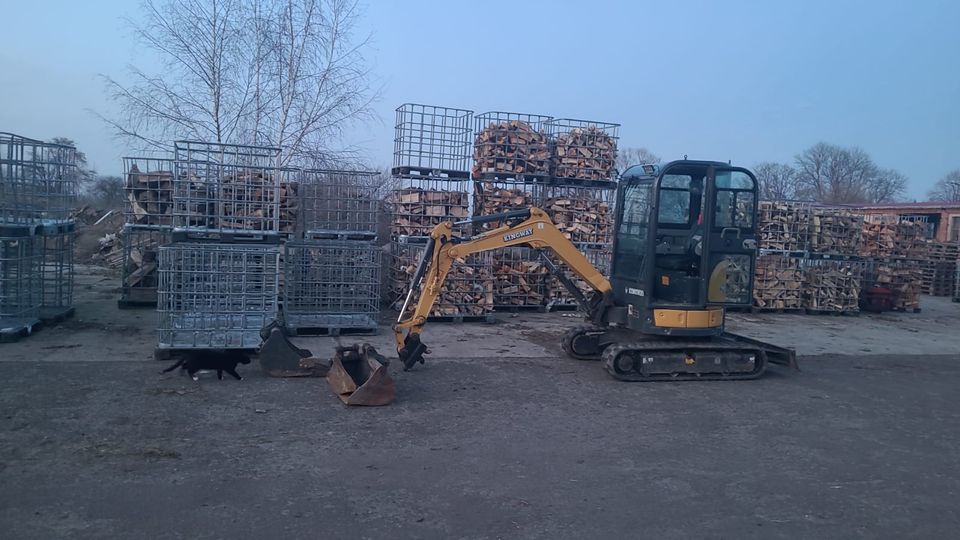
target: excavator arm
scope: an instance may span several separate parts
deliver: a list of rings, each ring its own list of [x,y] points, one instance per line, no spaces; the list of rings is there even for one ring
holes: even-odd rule
[[[548,249],[577,275],[592,287],[595,293],[589,302],[552,261],[545,259],[552,270],[587,311],[590,318],[598,322],[602,315],[603,307],[612,304],[610,283],[562,233],[542,209],[532,208],[495,215],[478,217],[454,225],[466,225],[499,221],[502,226],[473,237],[459,237],[454,235],[452,222],[443,222],[434,228],[415,272],[398,320],[393,326],[398,354],[406,370],[423,361],[423,354],[431,352],[420,340],[421,331],[455,261],[472,254],[514,246],[525,245],[539,250]],[[415,306],[410,304],[419,292]]]

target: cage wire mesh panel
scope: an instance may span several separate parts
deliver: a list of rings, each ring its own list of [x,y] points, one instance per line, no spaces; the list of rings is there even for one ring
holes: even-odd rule
[[[545,124],[552,151],[552,164],[551,175],[556,179],[571,183],[588,182],[609,182],[616,178],[616,161],[619,124],[563,118],[548,120]]]
[[[374,241],[317,240],[287,241],[284,250],[284,286],[283,319],[288,328],[298,330],[313,328],[320,329],[376,329],[380,298],[382,251]]]
[[[490,179],[474,182],[473,205],[474,203],[473,215],[478,216],[491,215],[529,208],[533,206],[541,206],[544,199],[546,186],[544,184],[522,181],[514,178],[496,179]],[[497,222],[486,222],[479,225],[480,230],[489,230],[498,228],[502,225]]]
[[[0,223],[29,224],[37,221],[46,222],[68,220],[76,204],[79,190],[76,151],[73,147],[39,141],[8,133],[0,133]]]
[[[906,220],[897,215],[869,215],[864,218],[862,238],[863,244],[860,252],[863,256],[886,258],[890,257],[921,258],[926,255],[926,223],[921,220]]]
[[[279,188],[279,211],[280,215],[279,226],[281,234],[290,235],[303,232],[301,190],[303,178],[303,171],[295,168],[282,168],[279,172],[280,177]]]
[[[424,175],[449,178],[469,178],[471,142],[473,131],[472,111],[447,107],[406,103],[396,109],[396,117],[393,165],[391,172],[394,176],[420,176]]]
[[[580,307],[575,298],[561,281],[551,274],[547,279],[548,305],[549,309],[574,309]],[[596,244],[577,244],[576,247],[603,276],[609,276],[612,257],[612,246],[600,246]],[[595,290],[586,281],[582,279],[550,252],[545,250],[547,257],[561,268],[566,276],[580,291],[588,300]]]
[[[494,280],[492,270],[492,253],[486,252],[471,255],[455,260],[440,293],[429,314],[433,319],[489,319],[494,308]],[[399,311],[402,307],[411,286],[411,281],[426,248],[426,238],[391,242],[390,286],[389,297],[393,308]],[[411,299],[407,314],[412,312],[420,296],[416,293]]]
[[[181,141],[175,143],[175,175],[173,199],[175,223],[181,227],[223,231],[270,232],[279,233],[281,203],[279,157],[280,150],[276,148]]]
[[[903,259],[883,259],[871,258],[866,261],[862,283],[865,290],[875,286],[889,289],[893,294],[893,309],[901,311],[915,311],[920,309],[920,297],[922,282],[922,270],[918,261]]]
[[[0,237],[0,333],[17,332],[23,330],[29,330],[38,322],[42,300],[41,279],[41,268],[43,257],[41,238],[37,236],[26,236],[17,238]]]
[[[546,130],[546,123],[553,118],[548,116],[505,112],[486,112],[475,117],[476,135],[474,142],[474,154],[473,175],[474,179],[519,178],[532,180],[545,179],[550,173],[550,154]]]
[[[493,252],[494,280],[494,299],[495,309],[508,311],[512,309],[527,308],[544,308],[548,300],[550,270],[541,259],[537,250],[525,247],[510,247]]]
[[[796,311],[803,308],[803,271],[801,267],[801,257],[792,257],[780,252],[766,253],[762,251],[757,258],[754,277],[753,300],[753,307],[758,310],[787,311]]]
[[[810,211],[810,205],[806,203],[790,201],[760,201],[758,209],[758,244],[760,249],[790,252],[806,251],[809,245]]]
[[[304,224],[305,233],[310,237],[343,236],[372,237],[376,235],[378,220],[380,176],[377,172],[346,171],[303,171],[300,189],[302,193]]]
[[[174,161],[171,155],[163,157],[123,157],[123,164],[125,175],[125,188],[126,200],[125,215],[127,223],[142,225],[170,227],[174,226],[173,205],[174,175]]]
[[[428,236],[435,226],[445,221],[460,221],[470,216],[469,203],[468,182],[454,181],[432,178],[397,178],[398,187],[390,192],[386,198],[390,214],[390,230],[392,236]]]
[[[863,261],[832,260],[828,259],[804,259],[802,263],[803,271],[803,307],[810,311],[819,312],[831,312],[854,313],[859,312],[859,300],[863,275]]]
[[[277,246],[195,243],[176,243],[159,247],[160,267],[158,295],[159,329],[159,347],[177,349],[215,348],[220,349],[255,349],[261,342],[260,329],[277,318],[278,294],[279,250]]]
[[[159,282],[159,251],[161,247],[171,243],[171,230],[164,228],[126,224],[121,232],[121,240],[123,255],[121,270],[121,304],[135,305],[139,304],[146,305],[157,304],[157,289]]]
[[[72,312],[73,306],[74,276],[74,243],[75,235],[72,228],[68,231],[42,235],[39,239],[42,251],[40,284],[41,288],[41,306],[39,315],[41,319],[53,319],[65,316]]]
[[[844,208],[813,206],[810,213],[809,238],[809,251],[814,253],[857,256],[861,254],[861,241],[863,234],[863,214]]]
[[[613,216],[612,209],[615,193],[614,189],[589,187],[548,185],[544,188],[543,205],[544,209],[567,239],[579,244],[609,244],[612,240],[612,232]]]

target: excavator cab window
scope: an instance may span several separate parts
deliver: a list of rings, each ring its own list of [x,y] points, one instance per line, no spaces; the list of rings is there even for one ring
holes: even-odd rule
[[[640,276],[643,259],[647,249],[651,202],[651,189],[653,184],[649,181],[644,182],[626,183],[623,189],[622,212],[616,234],[617,252],[613,266],[613,274],[620,277],[637,280]]]

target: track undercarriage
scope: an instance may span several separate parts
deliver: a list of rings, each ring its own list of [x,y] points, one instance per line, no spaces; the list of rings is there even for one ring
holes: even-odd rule
[[[574,359],[602,361],[605,370],[616,379],[625,381],[734,380],[754,379],[762,375],[770,362],[796,368],[795,352],[786,349],[727,332],[715,337],[703,338],[649,336],[622,328],[613,327],[581,326],[567,331],[562,340],[563,350]]]

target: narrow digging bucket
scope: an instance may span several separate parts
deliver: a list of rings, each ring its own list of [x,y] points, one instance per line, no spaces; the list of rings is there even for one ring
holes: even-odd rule
[[[338,347],[327,375],[327,380],[333,390],[347,406],[381,406],[390,404],[395,399],[395,384],[388,372],[388,362],[385,357],[377,353],[376,349],[368,344],[357,344],[350,346]]]
[[[314,358],[308,350],[299,348],[292,344],[280,328],[276,327],[270,329],[260,348],[259,355],[261,367],[270,377],[323,377],[327,375],[330,365],[330,360]]]

